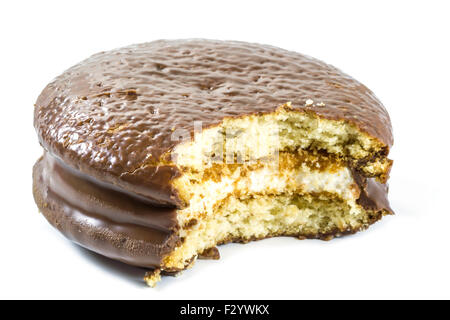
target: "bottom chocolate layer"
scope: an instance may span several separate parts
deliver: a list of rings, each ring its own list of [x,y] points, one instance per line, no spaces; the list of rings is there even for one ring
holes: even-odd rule
[[[63,167],[57,160],[45,154],[35,165],[33,169],[33,192],[35,200],[39,208],[49,222],[69,239],[86,248],[103,255],[132,265],[150,268],[159,268],[163,256],[167,254],[175,247],[179,240],[176,235],[177,226],[175,209],[155,207],[117,191],[100,186]]]
[[[186,239],[180,237],[181,232],[177,220],[177,209],[157,207],[147,203],[145,199],[138,198],[117,190],[113,186],[100,183],[67,167],[46,153],[35,165],[33,171],[33,193],[38,206],[49,222],[68,238],[86,248],[108,257],[133,265],[154,269],[162,268],[165,272],[173,272],[183,269],[195,258],[195,254],[181,266],[169,261],[174,248],[181,245]],[[353,233],[380,219],[383,214],[391,213],[387,199],[387,187],[370,179],[365,179],[353,171],[353,176],[361,191],[358,203],[369,211],[365,224],[332,229],[322,233],[309,233],[292,231],[267,233],[267,236],[254,236],[242,238],[238,236],[232,235],[220,240],[217,244],[233,241],[242,242],[279,235],[287,235],[302,238],[317,238],[328,240],[336,236]]]

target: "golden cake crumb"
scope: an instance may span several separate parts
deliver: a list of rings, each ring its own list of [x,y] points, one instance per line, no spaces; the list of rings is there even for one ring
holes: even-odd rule
[[[153,287],[155,287],[157,283],[161,280],[161,270],[159,269],[154,269],[156,270],[149,271],[145,274],[144,279],[144,280],[148,286]]]

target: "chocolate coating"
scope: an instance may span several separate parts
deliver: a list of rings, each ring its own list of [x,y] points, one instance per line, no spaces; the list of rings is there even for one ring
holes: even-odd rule
[[[357,203],[367,210],[372,210],[376,211],[381,209],[385,210],[391,214],[393,214],[393,211],[390,206],[387,195],[388,193],[388,185],[377,182],[374,178],[367,178],[363,176],[354,169],[351,168],[352,175],[355,182],[358,186],[360,190],[360,194]]]
[[[179,240],[176,233],[177,229],[176,212],[173,208],[154,207],[142,200],[112,189],[98,181],[83,176],[62,164],[54,158],[46,154],[39,160],[33,168],[34,194],[37,204],[49,222],[71,240],[93,251],[114,259],[133,265],[151,268],[157,268],[161,263],[162,258],[174,248]]]
[[[238,117],[250,114],[272,112],[279,106],[290,101],[295,109],[311,111],[324,118],[339,119],[353,123],[383,143],[389,148],[393,141],[390,119],[384,107],[369,89],[339,70],[316,59],[270,46],[230,41],[194,40],[182,40],[170,41],[162,40],[99,53],[76,65],[59,76],[44,89],[36,103],[34,123],[41,143],[45,149],[75,169],[99,179],[145,197],[160,205],[182,205],[169,182],[180,174],[178,169],[170,165],[159,165],[162,156],[171,150],[178,143],[170,138],[174,128],[193,131],[193,121],[202,121],[204,127],[218,124],[225,117]],[[309,99],[326,105],[310,107],[304,104]]]

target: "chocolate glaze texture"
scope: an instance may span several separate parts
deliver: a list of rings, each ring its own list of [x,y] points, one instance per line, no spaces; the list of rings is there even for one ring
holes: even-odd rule
[[[386,210],[388,213],[393,214],[393,210],[390,206],[388,198],[388,185],[380,183],[373,178],[367,178],[363,176],[356,170],[351,168],[352,175],[354,180],[360,191],[359,197],[357,203],[367,210],[372,210],[376,211],[381,210]]]
[[[108,257],[134,265],[151,268],[156,268],[160,266],[163,256],[171,251],[177,243],[177,226],[175,209],[169,208],[154,207],[142,200],[114,190],[83,176],[62,164],[54,158],[46,154],[34,167],[35,198],[48,220],[68,238],[85,247]]]
[[[181,205],[169,182],[180,173],[178,169],[170,165],[160,166],[161,156],[168,152],[178,143],[170,138],[174,128],[192,131],[194,121],[202,121],[204,127],[217,124],[225,117],[238,117],[250,114],[272,112],[279,106],[290,101],[295,109],[311,111],[324,118],[344,120],[353,123],[383,143],[389,148],[393,143],[390,119],[384,107],[369,89],[339,70],[316,59],[270,46],[231,41],[187,40],[166,41],[162,40],[99,53],[67,70],[44,89],[36,102],[34,123],[43,147],[75,169],[148,198],[161,205]],[[306,106],[305,102],[310,99],[322,105]]]

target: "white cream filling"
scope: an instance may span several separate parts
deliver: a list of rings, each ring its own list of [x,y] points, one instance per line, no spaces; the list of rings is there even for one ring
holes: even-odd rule
[[[209,180],[202,183],[192,185],[192,197],[188,207],[182,210],[182,214],[178,216],[186,222],[190,219],[202,213],[207,215],[212,214],[214,205],[218,203],[232,194],[240,195],[243,197],[253,194],[279,194],[289,192],[300,191],[302,193],[314,193],[327,192],[335,194],[345,200],[355,200],[358,195],[358,190],[355,184],[352,176],[350,170],[344,167],[334,171],[315,171],[305,166],[292,170],[287,170],[279,171],[267,166],[250,172],[247,176],[241,177],[239,168],[234,172],[232,176],[226,176],[217,182]]]

